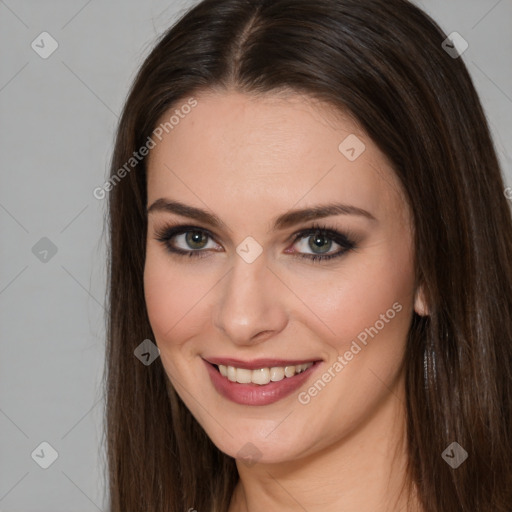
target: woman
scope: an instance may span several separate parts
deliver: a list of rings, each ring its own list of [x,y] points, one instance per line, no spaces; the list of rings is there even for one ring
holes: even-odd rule
[[[465,66],[442,30],[423,12],[405,0],[204,0],[182,17],[162,38],[139,70],[120,121],[109,182],[110,256],[106,408],[111,511],[245,511],[266,510],[351,511],[511,511],[512,337],[512,223],[499,166],[482,108]]]

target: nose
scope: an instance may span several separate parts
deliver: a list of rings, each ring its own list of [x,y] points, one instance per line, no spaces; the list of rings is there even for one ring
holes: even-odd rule
[[[218,297],[215,308],[213,321],[215,326],[236,345],[248,345],[260,343],[276,335],[284,329],[288,321],[286,306],[286,289],[274,274],[267,266],[267,262],[264,251],[254,262],[248,263],[237,255],[234,259],[233,268],[223,280],[223,285],[217,288]]]

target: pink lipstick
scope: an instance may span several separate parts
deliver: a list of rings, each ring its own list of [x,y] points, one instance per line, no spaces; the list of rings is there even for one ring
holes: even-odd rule
[[[309,359],[305,360],[259,359],[248,361],[243,361],[231,358],[209,358],[204,361],[214,387],[224,397],[238,404],[245,405],[269,405],[291,394],[303,385],[316,370],[321,361]]]

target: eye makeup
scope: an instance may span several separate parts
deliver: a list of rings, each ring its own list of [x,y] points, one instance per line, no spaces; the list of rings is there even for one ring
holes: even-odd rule
[[[324,261],[339,257],[356,248],[355,237],[348,233],[341,232],[324,224],[315,224],[310,227],[299,231],[292,236],[293,245],[304,239],[309,240],[308,249],[313,251],[327,245],[328,249],[324,252],[315,253],[293,252],[297,257],[308,259],[313,262]],[[164,245],[165,249],[174,256],[183,257],[206,257],[212,248],[203,248],[211,241],[215,240],[214,235],[207,229],[192,225],[167,225],[155,230],[155,239]],[[184,235],[182,243],[189,246],[197,243],[204,246],[197,248],[185,249],[176,246],[176,239]],[[340,248],[334,252],[329,252],[334,244]]]

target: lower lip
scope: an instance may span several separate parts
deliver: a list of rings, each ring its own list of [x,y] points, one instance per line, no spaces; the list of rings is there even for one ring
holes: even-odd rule
[[[310,376],[316,369],[320,362],[316,362],[310,367],[304,371],[292,377],[285,377],[280,381],[274,382],[264,385],[252,384],[242,384],[230,381],[227,377],[222,376],[215,366],[205,361],[206,366],[215,389],[224,397],[238,404],[245,405],[269,405],[291,394],[303,385]]]

